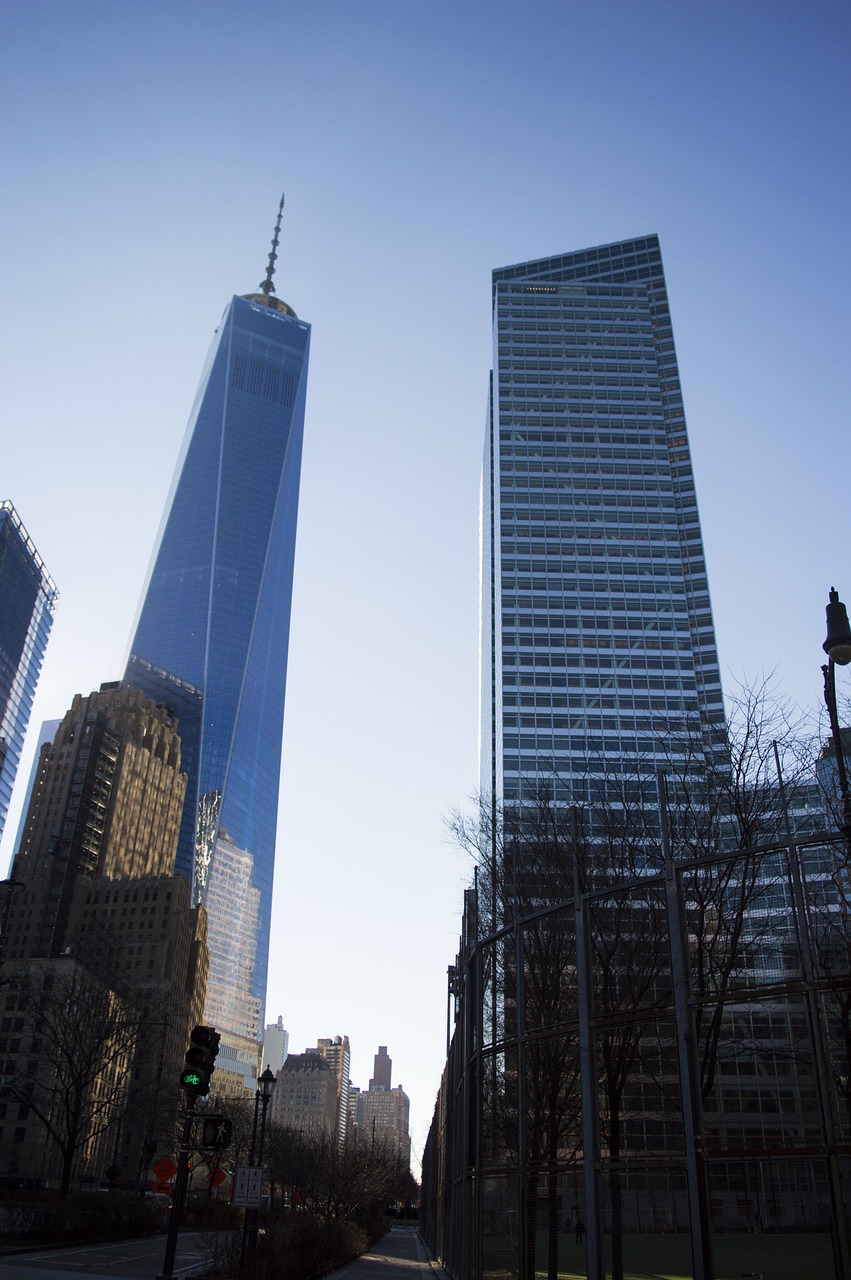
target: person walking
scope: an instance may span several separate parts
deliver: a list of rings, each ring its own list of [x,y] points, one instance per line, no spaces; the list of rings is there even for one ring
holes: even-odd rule
[[[575,1226],[575,1237],[577,1245],[581,1245],[583,1243],[584,1233],[584,1223],[581,1216],[577,1215]]]

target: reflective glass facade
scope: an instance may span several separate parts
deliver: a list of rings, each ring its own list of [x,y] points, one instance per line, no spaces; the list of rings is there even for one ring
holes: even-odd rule
[[[257,1043],[262,1039],[295,537],[310,329],[276,298],[235,297],[225,312],[202,378],[136,628],[125,679],[175,709],[189,782],[177,864],[193,881],[194,898],[208,907],[210,966],[205,1015],[229,1040],[254,1088]]]
[[[494,359],[484,460],[482,514],[482,791],[512,800],[531,790],[542,777],[552,779],[557,797],[581,803],[588,774],[626,758],[650,771],[676,738],[705,734],[723,721],[722,695],[701,534],[673,336],[658,239],[648,237],[504,268],[493,272]]]
[[[11,502],[0,503],[0,836],[3,830],[46,646],[53,620],[58,594],[34,545]]]

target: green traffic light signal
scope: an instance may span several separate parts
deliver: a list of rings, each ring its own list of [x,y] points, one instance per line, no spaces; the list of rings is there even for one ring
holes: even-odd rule
[[[205,1096],[209,1093],[210,1080],[219,1046],[220,1038],[214,1027],[200,1025],[193,1029],[190,1036],[190,1043],[185,1055],[184,1069],[180,1081],[182,1086],[197,1096]]]

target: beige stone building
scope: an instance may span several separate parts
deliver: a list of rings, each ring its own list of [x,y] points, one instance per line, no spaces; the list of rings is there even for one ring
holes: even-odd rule
[[[76,696],[52,743],[42,747],[21,843],[10,874],[17,886],[11,895],[4,940],[6,985],[0,996],[0,1179],[56,1180],[60,1143],[56,1137],[57,1122],[42,1106],[26,1105],[28,1083],[53,1069],[73,1076],[73,1039],[66,1064],[49,1061],[60,1051],[40,1037],[31,1015],[33,1005],[47,1007],[72,974],[80,992],[70,1004],[82,1010],[88,1001],[114,1029],[102,1044],[102,1070],[90,1076],[83,1105],[91,1131],[74,1156],[72,1180],[99,1183],[107,1169],[116,1183],[142,1183],[151,1152],[171,1146],[179,1101],[178,1079],[191,1026],[201,1021],[208,968],[205,909],[192,907],[189,881],[173,872],[186,780],[181,768],[179,728],[173,714],[126,686],[109,683],[88,697]],[[124,1056],[112,1051],[117,1036]]]
[[[269,1122],[276,1126],[293,1130],[305,1135],[335,1134],[337,1125],[337,1080],[333,1067],[316,1051],[308,1051],[303,1054],[290,1054],[282,1068],[277,1072],[276,1085],[269,1108]]]

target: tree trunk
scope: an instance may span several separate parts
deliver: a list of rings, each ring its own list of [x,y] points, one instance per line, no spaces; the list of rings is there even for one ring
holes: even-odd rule
[[[60,1197],[64,1198],[69,1195],[71,1178],[73,1167],[76,1148],[72,1144],[61,1149],[62,1161],[61,1166]]]

